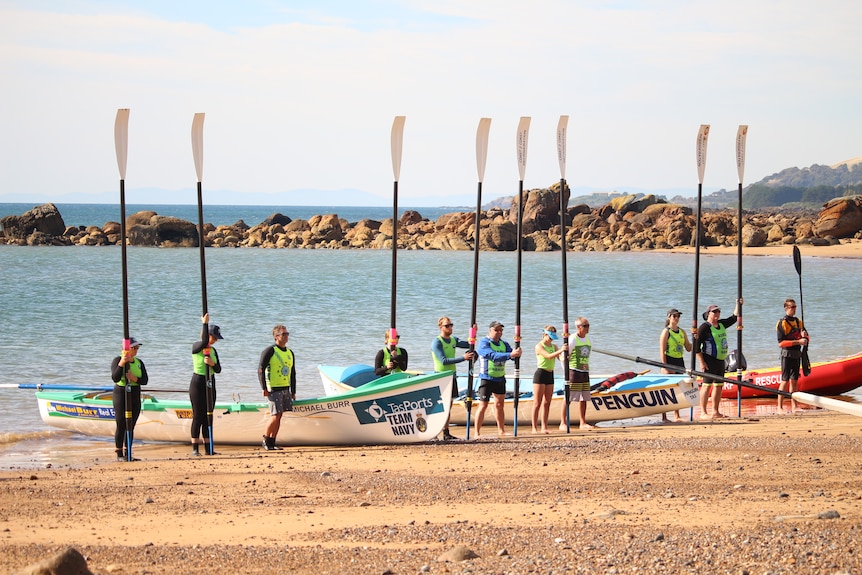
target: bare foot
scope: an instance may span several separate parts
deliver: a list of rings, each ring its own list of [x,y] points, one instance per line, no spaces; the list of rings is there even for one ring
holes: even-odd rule
[[[584,422],[580,424],[579,429],[584,430],[588,430],[595,429],[595,426],[589,424]]]
[[[713,419],[722,419],[727,418],[727,416],[719,412],[715,412],[712,416]]]
[[[559,430],[562,431],[567,431],[567,427],[565,423],[563,423],[559,425]]]
[[[502,437],[507,436],[511,436],[512,434],[508,432],[503,431],[499,431],[498,434],[498,436]]]
[[[535,427],[532,428],[532,433],[535,434],[539,434],[539,430]]]
[[[713,419],[710,415],[706,413],[702,413],[699,417],[700,420],[711,420]]]
[[[546,434],[550,434],[550,430],[547,428],[542,428],[541,433]]]

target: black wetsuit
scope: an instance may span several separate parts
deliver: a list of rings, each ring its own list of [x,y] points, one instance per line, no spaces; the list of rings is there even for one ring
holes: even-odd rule
[[[209,410],[207,403],[207,379],[205,375],[194,373],[191,379],[189,389],[189,395],[192,407],[193,416],[191,428],[191,439],[197,439],[202,433],[204,440],[209,440],[210,435],[207,414]],[[192,347],[192,355],[197,354],[207,347],[210,347],[210,353],[215,365],[209,368],[212,387],[210,400],[214,406],[216,399],[216,389],[215,374],[221,372],[221,367],[216,348],[209,345],[209,334],[208,327],[205,323],[201,336],[201,340],[194,343]]]
[[[134,428],[141,411],[141,391],[140,386],[147,384],[148,375],[143,361],[136,358],[140,365],[141,373],[137,383],[129,386],[128,392],[125,386],[117,385],[124,377],[124,366],[119,366],[120,356],[113,358],[111,367],[112,379],[115,383],[113,390],[112,397],[116,425],[115,434],[115,445],[118,455],[122,454],[126,437],[125,402],[127,398],[131,401],[132,421],[132,427],[129,440],[133,440]]]

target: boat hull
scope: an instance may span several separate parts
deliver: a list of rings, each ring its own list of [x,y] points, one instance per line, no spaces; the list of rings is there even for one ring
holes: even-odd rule
[[[423,442],[436,438],[445,424],[450,411],[447,399],[451,394],[451,377],[444,374],[429,374],[378,383],[337,395],[296,401],[293,411],[283,413],[277,444],[285,446],[398,444]],[[47,425],[90,436],[113,437],[116,430],[110,392],[42,392],[35,393],[42,418]],[[189,401],[164,400],[144,393],[141,414],[135,428],[135,440],[186,443],[190,441],[192,411]],[[216,403],[213,413],[213,440],[217,444],[258,445],[270,417],[268,402],[251,403]]]
[[[606,392],[593,392],[587,407],[586,419],[590,423],[647,416],[698,406],[698,391],[689,378],[683,375],[649,374],[640,374],[617,384]],[[356,385],[362,386],[375,381],[372,366],[358,364],[345,367],[318,366],[326,393],[337,393]],[[532,381],[522,381],[520,389],[525,390],[519,395],[518,410],[518,425],[531,422],[533,406]],[[563,380],[557,379],[549,413],[549,425],[559,425],[565,400],[563,393]],[[466,426],[467,416],[464,395],[453,402],[450,424]],[[507,424],[513,425],[515,416],[513,387],[505,401],[504,411]],[[486,412],[484,425],[495,425],[495,420],[492,412]],[[570,420],[578,417],[576,403],[570,407]],[[459,389],[467,389],[466,376],[459,376]],[[605,380],[605,376],[591,377],[591,385],[596,385]],[[474,399],[471,414],[474,418],[478,405]]]
[[[835,361],[814,363],[810,375],[799,377],[798,391],[819,395],[832,396],[846,393],[862,385],[862,354],[855,355]],[[742,379],[767,389],[758,390],[745,387],[741,388],[741,398],[764,397],[775,396],[775,392],[779,386],[781,375],[780,366],[772,368],[746,371],[742,372]],[[729,399],[737,398],[737,386],[726,382],[722,390],[722,398]],[[737,379],[737,372],[729,372],[725,377],[732,379]]]

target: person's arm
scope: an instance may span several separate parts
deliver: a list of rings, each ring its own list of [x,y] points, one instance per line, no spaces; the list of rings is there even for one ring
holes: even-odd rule
[[[408,362],[408,355],[407,351],[403,348],[398,348],[398,355],[392,356],[392,360],[395,364],[402,372],[407,370]]]
[[[697,346],[696,353],[701,367],[701,371],[707,371],[707,366],[703,351],[704,345],[710,334],[711,328],[709,323],[702,323],[698,329],[697,336]]]
[[[687,332],[683,329],[681,329],[682,332],[684,336],[684,345],[685,349],[688,353],[692,351],[692,343],[689,339]]]
[[[562,351],[562,348],[557,349],[555,344],[554,346],[555,352],[548,352],[540,341],[535,348],[535,353],[540,356],[546,359],[554,359],[561,355]]]
[[[376,375],[381,377],[389,374],[389,368],[383,363],[384,355],[384,349],[379,349],[375,357],[374,368]]]
[[[259,383],[263,391],[265,397],[268,395],[266,376],[267,369],[269,368],[270,360],[274,352],[273,347],[269,346],[262,352],[259,363],[258,374]]]
[[[114,383],[119,383],[124,375],[124,365],[120,365],[120,361],[121,357],[117,356],[112,360],[111,369],[111,378]]]
[[[222,367],[219,360],[217,351],[215,347],[211,347],[211,357],[214,363],[214,364],[211,368],[213,372],[217,374],[221,373]]]
[[[147,385],[148,381],[148,373],[145,366],[144,362],[138,358],[140,365],[141,371],[141,375],[138,379],[136,383],[141,386]]]

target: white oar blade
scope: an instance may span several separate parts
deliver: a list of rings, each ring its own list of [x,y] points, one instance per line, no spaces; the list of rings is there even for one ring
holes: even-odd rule
[[[121,180],[125,180],[127,163],[128,141],[128,133],[129,109],[118,109],[115,121],[114,132],[116,153],[120,177]]]
[[[699,184],[703,184],[707,150],[707,143],[710,125],[701,125],[698,132],[696,144],[696,155]]]
[[[738,183],[742,184],[743,180],[745,163],[746,143],[748,125],[739,125],[736,140],[736,159],[738,175]]]
[[[400,176],[403,141],[403,133],[406,116],[396,116],[393,122],[391,133],[391,151],[394,180],[399,182]]]
[[[195,113],[193,120],[191,136],[192,140],[192,146],[195,166],[198,182],[202,182],[203,160],[203,128],[205,113]]]
[[[862,418],[862,405],[847,402],[828,397],[819,396],[803,392],[795,392],[790,396],[798,402],[826,409],[833,411],[837,411]]]
[[[558,123],[557,132],[557,151],[561,177],[561,179],[566,179],[566,156],[567,134],[568,115],[561,115]]]
[[[524,181],[526,166],[528,142],[528,136],[531,117],[521,117],[519,122],[516,139],[517,153],[520,180]]]
[[[489,133],[491,122],[491,118],[481,118],[477,129],[476,144],[476,155],[478,178],[479,183],[483,182],[486,165],[489,137]]]

